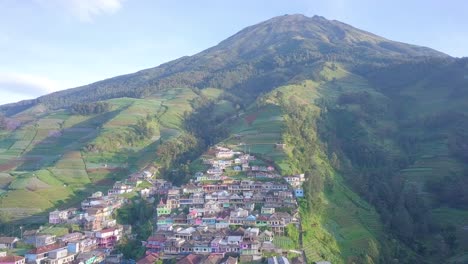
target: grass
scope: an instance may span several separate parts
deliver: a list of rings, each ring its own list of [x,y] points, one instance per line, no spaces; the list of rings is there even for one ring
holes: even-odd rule
[[[292,240],[292,239],[286,236],[275,236],[273,240],[273,244],[278,248],[280,248],[286,250],[297,250],[297,248],[295,244]]]
[[[26,190],[12,190],[5,194],[0,198],[0,208],[32,208],[41,210],[44,210],[52,207],[54,205],[48,199],[34,192]]]
[[[54,235],[58,237],[68,234],[68,229],[67,227],[49,226],[50,227],[43,228],[40,232],[41,234],[45,234]]]
[[[325,210],[324,219],[327,219],[323,222],[325,227],[337,240],[342,256],[346,259],[353,256],[357,256],[368,250],[366,250],[370,242],[377,244],[383,233],[383,228],[380,222],[378,213],[368,204],[357,195],[342,184],[341,179],[337,179],[335,186],[332,191],[328,191],[325,196],[328,204]]]
[[[0,132],[0,192],[0,208],[7,209],[13,216],[26,217],[29,212],[43,211],[55,205],[63,206],[63,203],[75,203],[91,190],[105,190],[116,180],[122,179],[132,172],[143,168],[155,161],[159,139],[167,140],[181,133],[184,112],[192,111],[190,101],[198,96],[189,88],[175,88],[162,92],[156,97],[142,99],[130,98],[122,98],[106,100],[111,104],[111,111],[103,114],[86,116],[70,114],[67,110],[45,111],[39,107],[20,113],[15,117],[26,123],[13,133],[5,131]],[[121,146],[103,153],[85,151],[85,146],[120,128],[133,126],[139,118],[145,118],[148,114],[159,116],[160,135],[144,142],[139,142],[132,146]],[[207,89],[202,93],[210,98],[216,98],[223,92],[218,89]],[[230,111],[229,106],[225,101],[218,105],[220,111]]]
[[[248,110],[241,118],[231,125],[231,137],[223,142],[225,144],[237,151],[249,152],[256,155],[260,155],[264,158],[272,162],[274,161],[280,163],[285,157],[284,151],[276,148],[276,143],[281,142],[282,140],[282,132],[284,128],[282,121],[282,113],[280,108],[274,105],[270,104],[266,106],[258,109],[253,107]]]

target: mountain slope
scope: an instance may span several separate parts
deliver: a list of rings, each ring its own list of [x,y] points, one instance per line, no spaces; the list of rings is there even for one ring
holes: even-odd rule
[[[132,74],[124,75],[76,88],[57,92],[31,100],[0,107],[1,111],[13,114],[38,104],[43,104],[52,109],[68,107],[75,103],[96,101],[113,98],[126,97],[140,98],[171,87],[216,87],[224,89],[238,87],[249,89],[249,81],[258,82],[263,76],[267,79],[273,77],[268,74],[278,75],[279,69],[282,75],[278,81],[270,81],[273,85],[286,81],[298,74],[297,69],[291,72],[287,68],[298,64],[305,65],[324,60],[350,60],[354,63],[382,63],[408,61],[424,57],[450,58],[449,56],[431,49],[388,40],[337,21],[333,21],[317,16],[311,18],[301,15],[284,15],[247,28],[222,42],[218,45],[193,56],[181,58],[154,68],[140,71]]]
[[[0,197],[0,206],[10,214],[15,214],[11,207],[21,207],[17,197],[27,197],[35,201],[38,208],[47,209],[62,205],[56,202],[62,199],[77,199],[85,192],[93,190],[92,183],[118,179],[119,175],[108,173],[94,174],[82,168],[102,169],[103,164],[114,166],[126,164],[124,173],[150,165],[160,167],[160,175],[179,183],[185,181],[197,167],[196,158],[209,146],[220,142],[238,146],[238,136],[261,158],[276,165],[285,174],[304,172],[307,176],[306,199],[300,202],[306,253],[311,260],[329,259],[337,263],[388,263],[395,260],[401,263],[433,263],[442,262],[463,263],[468,257],[466,253],[467,197],[468,81],[467,59],[456,59],[430,49],[388,40],[337,21],[299,15],[289,15],[274,18],[245,29],[217,45],[193,56],[181,58],[154,68],[41,97],[35,100],[2,106],[0,110],[8,116],[0,136],[0,183],[4,191]],[[111,109],[96,110],[96,100],[109,104]],[[280,151],[274,147],[277,142],[285,142],[288,147]],[[59,187],[64,192],[50,191],[58,196],[48,198],[48,191]],[[84,115],[73,113],[73,109],[88,112]],[[149,137],[145,131],[153,131]]]

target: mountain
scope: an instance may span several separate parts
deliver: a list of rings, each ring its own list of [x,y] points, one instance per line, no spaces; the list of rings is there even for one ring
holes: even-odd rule
[[[213,144],[222,144],[241,151],[246,146],[261,159],[274,165],[284,175],[305,173],[307,180],[304,187],[307,197],[300,201],[303,246],[309,261],[330,260],[335,263],[465,263],[467,259],[468,179],[467,174],[468,106],[468,60],[455,58],[429,48],[391,41],[340,22],[317,16],[285,15],[246,28],[215,46],[190,57],[183,57],[156,67],[17,103],[1,106],[0,155],[0,218],[3,230],[14,221],[25,223],[38,222],[47,210],[74,204],[94,190],[106,190],[112,182],[144,168],[158,168],[159,175],[178,183],[187,181],[193,173],[203,168],[200,156]],[[284,149],[275,147],[278,142],[286,143]]]
[[[279,71],[283,75],[272,79],[280,78],[277,83],[284,82],[298,74],[302,69],[287,70],[291,66],[302,66],[325,60],[348,60],[353,63],[367,63],[374,64],[428,58],[450,58],[446,54],[427,48],[391,41],[348,25],[338,21],[331,21],[319,16],[310,18],[302,15],[285,15],[248,27],[217,45],[193,56],[184,57],[157,67],[113,78],[76,88],[57,92],[32,100],[1,106],[0,110],[12,114],[38,104],[43,104],[53,109],[68,107],[77,102],[88,102],[121,97],[130,97],[139,98],[148,96],[168,87],[216,87],[224,89],[243,88],[252,80],[271,78],[270,74],[277,75]]]

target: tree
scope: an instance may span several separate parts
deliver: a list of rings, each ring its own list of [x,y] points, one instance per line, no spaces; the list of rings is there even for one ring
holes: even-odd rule
[[[0,130],[3,130],[7,128],[7,125],[5,116],[1,113],[0,114]]]

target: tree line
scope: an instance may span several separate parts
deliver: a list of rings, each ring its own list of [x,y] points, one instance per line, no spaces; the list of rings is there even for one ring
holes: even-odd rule
[[[102,113],[107,112],[111,109],[111,105],[109,103],[105,102],[90,102],[92,103],[87,103],[73,104],[70,109],[70,110],[72,114],[87,115],[99,114]]]

